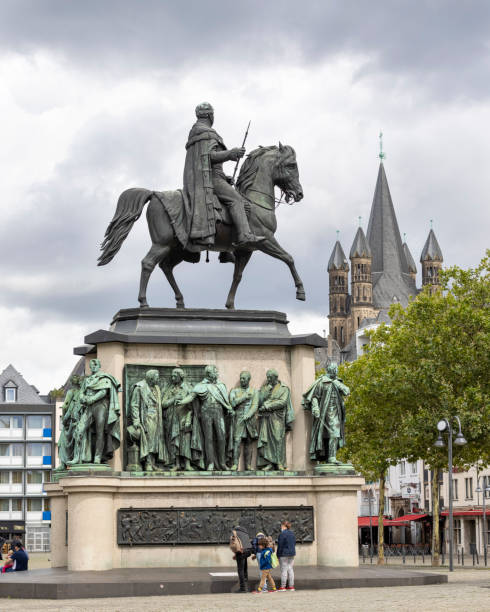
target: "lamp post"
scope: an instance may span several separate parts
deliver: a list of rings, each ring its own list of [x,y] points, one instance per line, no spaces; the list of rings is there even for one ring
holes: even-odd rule
[[[486,504],[485,500],[487,492],[490,492],[490,486],[485,484],[485,477],[481,475],[478,479],[478,487],[474,490],[478,493],[482,492],[482,501],[483,523],[483,535],[484,561],[484,565],[487,566],[487,540],[486,517]],[[482,480],[482,486],[480,486],[480,480]]]
[[[437,440],[434,444],[435,447],[441,448],[445,447],[445,443],[442,434],[446,429],[448,432],[448,467],[449,489],[449,571],[453,571],[453,533],[454,529],[453,520],[453,471],[452,466],[453,452],[453,431],[450,423],[448,419],[444,418],[437,423],[437,428],[439,432]],[[459,430],[455,438],[454,443],[459,446],[464,446],[467,442],[461,431],[461,423],[459,417],[457,416],[454,418],[458,421]]]

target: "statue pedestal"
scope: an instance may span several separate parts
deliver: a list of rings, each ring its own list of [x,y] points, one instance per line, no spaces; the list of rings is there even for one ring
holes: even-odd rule
[[[357,493],[364,479],[354,475],[330,474],[313,474],[308,451],[312,415],[301,408],[302,395],[315,378],[314,348],[327,345],[317,334],[295,336],[290,334],[285,313],[271,311],[180,310],[170,309],[128,309],[117,312],[109,329],[96,331],[85,338],[86,345],[75,349],[75,353],[85,357],[87,373],[89,360],[97,356],[101,363],[101,369],[123,383],[123,390],[120,394],[122,443],[110,463],[110,471],[94,473],[89,465],[60,474],[59,481],[44,486],[51,499],[52,519],[52,567],[68,566],[69,570],[102,570],[124,567],[223,567],[232,564],[232,556],[227,543],[235,520],[251,521],[250,525],[266,524],[271,535],[278,537],[280,520],[290,518],[298,534],[304,512],[311,512],[312,541],[298,544],[297,563],[303,565],[358,566]],[[267,369],[276,369],[282,382],[290,388],[295,418],[292,432],[286,434],[287,472],[129,472],[136,466],[130,443],[124,439],[125,395],[144,370],[158,368],[168,382],[171,367],[180,366],[202,377],[202,370],[206,364],[217,365],[220,380],[230,389],[237,386],[240,372],[247,369],[252,375],[251,384],[256,390],[264,383]],[[201,534],[212,527],[218,535],[201,542]],[[132,534],[132,545],[121,543],[121,532]],[[237,517],[237,508],[245,513]]]
[[[66,566],[72,571],[103,570],[115,568],[169,567],[228,567],[234,563],[227,542],[236,520],[247,521],[255,514],[261,515],[273,509],[269,520],[271,536],[278,537],[281,519],[291,519],[298,538],[305,531],[312,535],[309,542],[297,544],[297,565],[358,566],[357,492],[365,480],[357,476],[327,476],[283,474],[259,476],[246,473],[227,476],[197,473],[193,476],[179,474],[169,477],[135,477],[127,473],[87,476],[68,476],[45,486],[51,499],[52,518],[52,567]],[[308,513],[312,518],[309,526],[303,528],[301,517],[307,518]],[[126,509],[129,517],[122,521],[121,509]],[[159,518],[162,511],[170,514],[168,519]],[[134,540],[128,545],[127,533],[131,533]]]
[[[169,383],[170,368],[178,366],[188,369],[196,368],[201,377],[205,364],[217,365],[220,379],[229,390],[239,385],[239,375],[242,370],[251,371],[251,386],[257,389],[265,382],[266,371],[270,368],[276,369],[282,382],[290,388],[295,420],[292,432],[287,434],[286,441],[287,469],[295,471],[304,471],[312,468],[308,453],[309,436],[311,417],[301,406],[302,395],[315,378],[314,348],[326,346],[326,341],[316,334],[304,335],[291,335],[288,329],[287,314],[275,311],[147,308],[120,310],[114,317],[108,330],[99,330],[85,337],[86,345],[75,348],[75,354],[85,356],[87,373],[89,360],[97,356],[101,363],[101,370],[112,375],[123,384],[124,391],[119,394],[121,410],[121,432],[124,431],[125,394],[136,379],[131,378],[133,372],[139,367],[140,377],[146,368],[169,368],[163,375]],[[128,461],[126,441],[123,441],[110,464],[114,471],[125,471]]]

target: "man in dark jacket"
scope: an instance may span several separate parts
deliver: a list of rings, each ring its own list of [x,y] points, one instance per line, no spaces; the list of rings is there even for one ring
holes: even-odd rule
[[[14,564],[15,569],[13,571],[28,571],[28,556],[22,546],[20,542],[14,542],[13,545],[14,553],[10,556]]]
[[[296,553],[295,545],[296,543],[296,539],[294,534],[291,530],[291,523],[284,519],[281,524],[281,532],[278,538],[277,553],[276,553],[279,560],[281,573],[281,587],[277,590],[282,591],[290,590],[294,592],[294,560]]]
[[[239,580],[239,592],[248,592],[248,568],[247,559],[251,554],[252,544],[248,532],[241,526],[237,525],[233,529],[240,540],[242,544],[242,550],[235,553],[235,558],[237,565],[237,569]]]

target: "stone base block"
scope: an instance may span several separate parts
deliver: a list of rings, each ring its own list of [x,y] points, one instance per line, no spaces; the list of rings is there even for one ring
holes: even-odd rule
[[[184,473],[170,477],[154,476],[150,478],[127,475],[74,475],[46,485],[52,508],[52,567],[66,566],[72,571],[104,570],[115,568],[170,567],[226,567],[230,565],[232,554],[227,544],[181,545],[164,546],[154,541],[151,546],[117,546],[117,511],[122,508],[148,509],[155,508],[257,508],[261,506],[286,507],[311,506],[314,513],[314,542],[297,545],[296,565],[316,565],[346,567],[358,567],[357,492],[365,480],[357,476],[339,475],[285,475],[281,473],[261,476],[242,474],[190,477]],[[269,534],[277,538],[280,529],[279,523],[275,533]]]
[[[355,470],[351,464],[339,464],[319,463],[314,466],[313,470],[315,474],[334,474],[355,475]]]

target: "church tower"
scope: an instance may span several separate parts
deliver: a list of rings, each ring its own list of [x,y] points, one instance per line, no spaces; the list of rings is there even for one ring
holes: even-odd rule
[[[349,338],[359,328],[363,319],[373,317],[375,313],[373,311],[371,270],[372,254],[362,227],[359,227],[356,234],[350,251],[351,271],[351,310],[352,314],[351,325],[352,329],[349,329]]]
[[[422,265],[422,282],[423,286],[430,285],[432,294],[438,289],[440,284],[439,277],[439,272],[442,266],[443,258],[441,250],[434,232],[432,226],[422,251],[420,260]]]
[[[348,341],[347,334],[347,315],[349,307],[348,282],[349,265],[339,240],[337,240],[334,247],[328,263],[329,283],[329,299],[330,305],[328,319],[329,317],[329,333],[337,342],[342,349]]]

